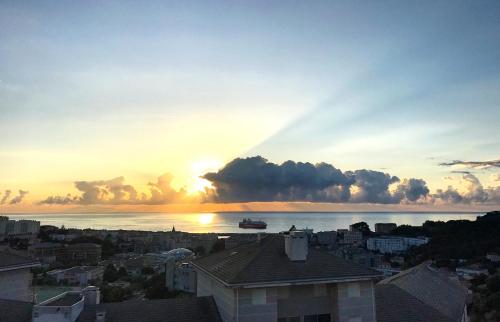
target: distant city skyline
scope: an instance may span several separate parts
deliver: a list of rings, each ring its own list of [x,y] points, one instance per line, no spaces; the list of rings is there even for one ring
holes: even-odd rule
[[[390,1],[368,2],[230,2],[116,1],[67,3],[28,1],[4,1],[0,2],[0,148],[0,213],[18,212],[197,211],[386,211],[492,210],[500,207],[500,36],[500,4],[496,1],[468,2],[443,1],[406,2]]]

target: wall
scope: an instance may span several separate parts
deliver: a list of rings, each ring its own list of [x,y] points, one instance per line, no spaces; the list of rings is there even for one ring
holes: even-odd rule
[[[375,306],[374,292],[373,288],[374,288],[373,282],[369,281],[364,282],[350,283],[339,283],[337,287],[338,291],[337,295],[338,297],[337,303],[338,307],[338,322],[362,321],[363,322],[375,322],[375,311],[374,304]],[[356,320],[356,318],[361,318],[360,320]]]
[[[32,279],[32,275],[29,268],[21,269],[0,272],[0,299],[7,299],[31,302],[33,300]]]
[[[238,316],[239,314],[238,322],[250,322],[254,321],[265,322],[276,322],[278,317],[277,302],[277,292],[276,288],[240,289],[237,290],[238,306]]]
[[[198,270],[197,273],[197,296],[213,296],[217,306],[222,319],[225,322],[234,322],[236,309],[235,303],[235,295],[236,293],[234,289],[224,287],[224,286],[215,280],[210,278],[204,273]]]

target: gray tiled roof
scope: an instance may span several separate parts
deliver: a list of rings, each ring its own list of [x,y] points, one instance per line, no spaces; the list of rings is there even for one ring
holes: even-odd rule
[[[13,269],[17,267],[18,266],[23,266],[30,265],[35,266],[39,265],[39,262],[33,258],[25,257],[9,253],[1,252],[0,253],[0,269],[8,269],[12,268]]]
[[[466,302],[467,290],[456,281],[450,279],[448,276],[429,267],[425,263],[402,272],[392,277],[382,281],[377,286],[377,310],[383,312],[382,315],[396,315],[412,309],[402,305],[388,305],[386,306],[382,303],[390,303],[388,298],[393,297],[394,304],[399,300],[399,296],[395,296],[396,291],[385,286],[390,285],[398,288],[427,307],[427,311],[436,311],[440,313],[442,317],[440,319],[430,320],[423,315],[425,310],[420,310],[422,315],[420,319],[415,319],[415,321],[443,321],[442,318],[447,318],[444,321],[460,321]],[[379,320],[383,322],[389,322],[392,320]],[[379,301],[380,296],[383,300]]]
[[[367,278],[375,276],[381,276],[379,272],[364,267],[317,249],[310,248],[306,262],[293,262],[288,259],[284,249],[284,239],[282,235],[268,235],[259,242],[241,245],[237,247],[194,260],[193,265],[228,284],[270,283],[284,281],[319,279]]]
[[[376,310],[377,322],[449,322],[453,320],[445,316],[438,311],[422,302],[405,291],[394,285],[388,284],[376,285],[375,295],[376,297]]]
[[[0,322],[30,322],[32,318],[32,311],[33,303],[27,302],[0,299]]]
[[[138,300],[114,303],[107,303],[85,307],[77,320],[79,322],[95,322],[97,312],[105,312],[106,322],[128,322],[132,321],[137,322],[222,322],[219,315],[216,305],[212,297],[195,297],[191,298],[165,299],[144,301]]]

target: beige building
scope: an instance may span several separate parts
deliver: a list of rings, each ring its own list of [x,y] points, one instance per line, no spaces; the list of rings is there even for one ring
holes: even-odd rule
[[[354,264],[315,248],[309,248],[306,235],[303,231],[292,231],[287,234],[267,236],[254,243],[243,245],[195,260],[193,265],[197,271],[197,296],[213,296],[224,322],[248,322],[252,321],[267,322],[376,322],[374,294],[375,281],[382,276],[379,272]]]

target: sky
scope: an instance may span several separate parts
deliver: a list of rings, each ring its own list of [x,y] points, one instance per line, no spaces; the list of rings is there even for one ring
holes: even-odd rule
[[[479,210],[500,208],[500,3],[496,1],[94,1],[0,1],[0,212],[169,210],[182,211],[254,210],[437,209]]]

